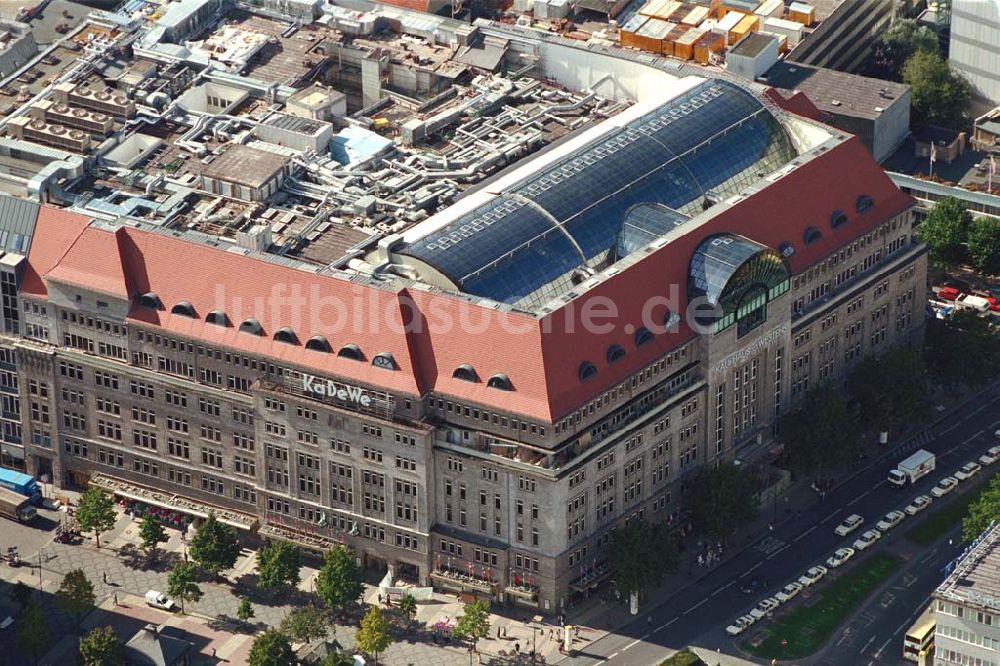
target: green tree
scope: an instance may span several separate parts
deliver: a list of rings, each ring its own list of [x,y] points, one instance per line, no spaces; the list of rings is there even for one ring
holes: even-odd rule
[[[248,666],[296,666],[297,660],[288,638],[276,629],[270,628],[255,637],[248,658]]]
[[[158,519],[148,514],[143,520],[140,525],[139,533],[143,548],[148,552],[152,552],[161,543],[165,543],[168,539],[165,529]]]
[[[56,604],[64,611],[74,617],[77,630],[79,632],[82,616],[94,608],[96,597],[93,586],[82,569],[75,569],[70,571],[65,575],[55,596]]]
[[[31,601],[32,593],[32,588],[27,585],[22,581],[18,580],[11,589],[10,595],[19,606],[22,612]]]
[[[207,519],[197,530],[191,541],[188,553],[202,567],[218,576],[222,570],[229,569],[234,566],[239,555],[240,549],[236,535],[232,528],[218,521],[214,513],[210,512]]]
[[[943,320],[934,319],[927,322],[924,351],[927,367],[936,380],[947,386],[965,385],[972,387],[978,387],[1000,375],[1000,337],[994,334],[988,321],[980,317],[973,310],[956,310]]]
[[[326,637],[329,633],[330,625],[330,619],[324,610],[316,606],[311,605],[295,608],[288,612],[282,620],[279,629],[294,642],[306,643]]]
[[[869,427],[888,431],[903,425],[917,423],[926,418],[929,401],[928,389],[922,357],[918,352],[905,348],[896,348],[878,357],[868,356],[852,372],[848,380],[848,385],[852,396],[858,405],[862,422]]]
[[[257,554],[258,587],[262,589],[276,589],[285,591],[299,584],[301,564],[299,547],[284,541],[271,541],[264,545]]]
[[[406,593],[400,599],[398,605],[398,609],[401,614],[409,620],[412,621],[417,612],[417,603],[413,595]]]
[[[320,662],[319,666],[353,666],[354,660],[350,655],[344,652],[337,651],[328,653],[326,657]]]
[[[100,549],[100,535],[112,529],[116,523],[117,515],[112,497],[98,488],[90,488],[81,495],[76,512],[76,520],[82,532],[94,532],[97,546]]]
[[[489,603],[483,599],[464,604],[463,613],[458,619],[452,633],[457,637],[466,639],[471,642],[473,651],[477,651],[478,641],[489,635],[490,629],[489,617],[490,613]]]
[[[779,438],[784,444],[785,453],[792,468],[803,474],[814,475],[818,481],[822,481],[824,471],[843,466],[857,457],[860,441],[860,429],[857,419],[842,396],[827,383],[808,391],[799,409],[783,418],[780,424]]]
[[[632,520],[625,525],[612,531],[608,542],[604,549],[616,587],[622,594],[631,595],[636,594],[644,588],[658,585],[664,574],[676,572],[679,558],[676,540],[664,524]]]
[[[121,644],[110,626],[96,627],[82,637],[79,644],[79,650],[82,666],[124,666],[125,662]]]
[[[180,600],[182,614],[185,609],[185,602],[195,602],[201,599],[204,594],[195,581],[196,567],[191,563],[179,563],[170,573],[167,580],[167,595]]]
[[[255,613],[253,607],[249,598],[245,596],[240,598],[240,601],[236,612],[236,616],[241,622],[246,623],[251,619],[255,617]]]
[[[24,653],[31,656],[35,665],[37,666],[39,657],[51,646],[48,622],[40,610],[33,602],[29,602],[24,611],[21,618],[21,625],[18,632],[17,641],[18,648]]]
[[[971,98],[971,86],[965,78],[951,69],[947,61],[936,53],[917,51],[906,62],[903,68],[903,82],[911,87],[911,95],[914,125],[918,127],[933,125],[960,130],[964,126],[966,114]]]
[[[883,33],[875,46],[873,57],[875,67],[870,73],[877,78],[883,78],[897,81],[901,80],[904,64],[918,51],[938,54],[939,46],[937,36],[928,27],[920,26],[913,19],[902,19],[893,23],[891,27]]]
[[[962,539],[966,542],[971,542],[986,530],[992,522],[1000,518],[1000,475],[994,475],[988,486],[981,494],[977,500],[970,505],[968,513],[964,518],[962,524]]]
[[[917,228],[918,236],[929,246],[931,259],[939,265],[947,267],[958,265],[963,261],[965,254],[964,246],[972,223],[972,217],[962,202],[953,197],[947,197],[938,201],[930,212]]]
[[[759,507],[759,498],[756,492],[757,483],[753,475],[731,464],[725,464],[718,467],[703,467],[689,486],[687,501],[691,514],[691,523],[697,531],[713,540],[720,540],[726,538],[738,527],[754,519],[757,515]]]
[[[378,655],[386,649],[392,642],[389,623],[379,607],[371,606],[362,619],[360,627],[356,635],[356,642],[359,648],[365,652],[374,655],[374,663],[378,665]],[[453,632],[457,635],[462,621],[460,617],[458,623]]]
[[[1000,275],[1000,219],[983,217],[976,220],[969,228],[967,238],[967,253],[970,264],[979,272],[991,275]]]
[[[341,545],[327,551],[324,556],[324,562],[317,576],[315,585],[317,594],[330,609],[335,609],[357,600],[361,595],[364,589],[361,579],[361,571],[356,562],[355,555],[349,547]]]

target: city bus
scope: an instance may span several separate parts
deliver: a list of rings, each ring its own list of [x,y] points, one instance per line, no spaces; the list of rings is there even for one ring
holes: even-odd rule
[[[933,650],[936,625],[931,607],[929,606],[904,635],[903,658],[913,662],[919,662],[921,656]]]

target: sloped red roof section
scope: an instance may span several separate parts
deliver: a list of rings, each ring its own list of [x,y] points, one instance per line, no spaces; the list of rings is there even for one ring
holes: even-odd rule
[[[89,218],[66,210],[43,205],[39,209],[36,225],[29,251],[29,262],[22,278],[21,293],[43,297],[47,295],[47,288],[42,276],[52,270],[90,222]]]

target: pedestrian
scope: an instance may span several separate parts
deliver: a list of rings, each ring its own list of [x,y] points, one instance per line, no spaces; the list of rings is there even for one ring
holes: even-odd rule
[[[118,600],[117,593],[114,593],[113,596],[113,604],[116,608],[119,605]]]
[[[381,605],[383,601],[383,598],[380,592],[377,596],[379,606],[380,605]]]
[[[515,643],[515,651],[518,655],[520,652],[520,645],[519,643]]]
[[[554,629],[551,629],[550,627],[549,634],[549,639],[554,639]]]
[[[106,585],[108,583],[106,570],[103,572],[102,573],[102,577],[103,583]]]
[[[507,629],[505,625],[502,629],[503,634],[503,638],[507,639]]]
[[[217,648],[212,647],[212,655],[210,655],[214,658],[216,658],[217,654]]]
[[[499,625],[496,630],[496,638],[499,640],[501,637],[501,628]]]
[[[652,619],[651,616],[647,616],[647,627],[651,627],[652,623]]]

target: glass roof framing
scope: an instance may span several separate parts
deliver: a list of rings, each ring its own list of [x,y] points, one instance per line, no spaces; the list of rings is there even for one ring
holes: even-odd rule
[[[637,249],[661,234],[656,223],[621,244],[626,215],[638,203],[660,204],[689,217],[699,212],[708,191],[721,199],[782,166],[796,155],[785,128],[748,92],[729,82],[708,79],[666,104],[550,166],[487,203],[400,250],[436,268],[462,291],[525,307],[538,305],[567,288],[573,271],[583,265],[598,268]]]

